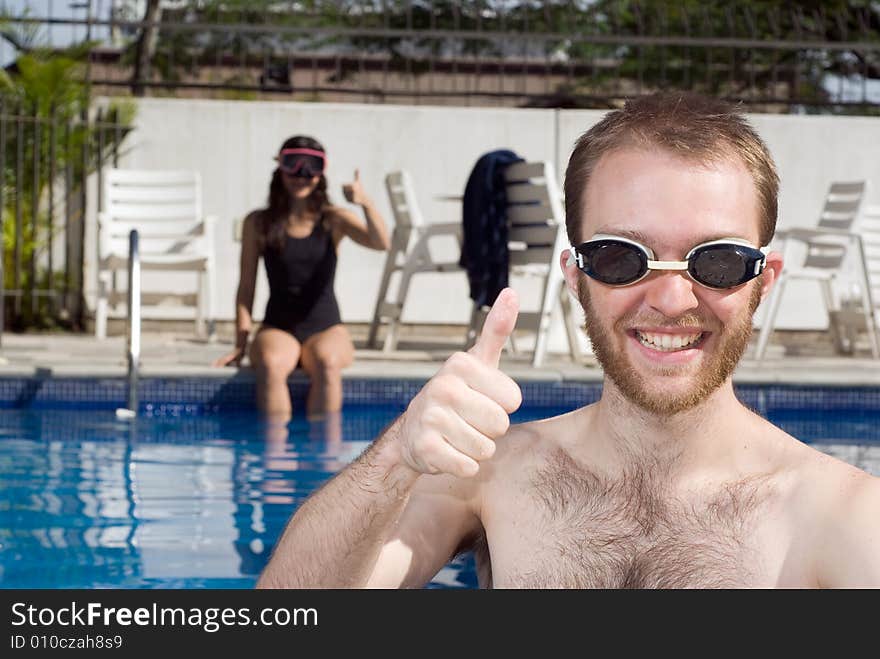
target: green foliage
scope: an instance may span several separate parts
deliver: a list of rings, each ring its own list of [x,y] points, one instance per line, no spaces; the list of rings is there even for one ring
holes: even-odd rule
[[[84,81],[84,63],[72,57],[35,50],[20,57],[9,71],[0,72],[0,106],[3,124],[2,163],[3,188],[2,223],[4,282],[7,289],[23,289],[25,294],[19,305],[6,304],[7,313],[18,305],[23,313],[7,320],[6,327],[44,327],[53,325],[50,306],[43,298],[30,299],[31,288],[45,288],[60,275],[47,271],[44,265],[51,234],[53,240],[61,240],[59,222],[49,222],[49,180],[54,181],[53,196],[56,211],[66,205],[76,209],[76,221],[82,221],[80,200],[85,177],[109,157],[126,135],[135,110],[134,105],[126,101],[115,102],[92,121],[82,120],[89,107],[88,89]],[[68,190],[62,183],[67,176],[74,186]]]
[[[0,75],[0,91],[4,104],[23,106],[35,109],[38,116],[46,118],[54,111],[59,120],[72,118],[80,112],[87,98],[85,87],[82,82],[84,78],[82,64],[66,57],[42,57],[33,53],[20,56],[15,65],[17,73],[10,75],[4,71]]]

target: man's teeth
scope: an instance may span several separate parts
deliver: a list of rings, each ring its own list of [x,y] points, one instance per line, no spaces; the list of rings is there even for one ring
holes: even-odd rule
[[[647,347],[660,351],[674,351],[688,348],[700,340],[702,336],[702,332],[684,335],[662,334],[656,334],[643,332],[636,330],[636,336],[641,343]]]

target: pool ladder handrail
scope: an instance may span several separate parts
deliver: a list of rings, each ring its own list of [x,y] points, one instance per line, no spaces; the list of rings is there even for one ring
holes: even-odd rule
[[[138,383],[140,363],[141,339],[141,267],[139,249],[139,235],[137,229],[131,229],[129,236],[127,319],[127,347],[126,351],[128,364],[127,381],[128,387],[127,408],[133,417],[137,414],[138,406]]]

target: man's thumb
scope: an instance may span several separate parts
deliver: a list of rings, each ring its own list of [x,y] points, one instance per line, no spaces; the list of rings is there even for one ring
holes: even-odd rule
[[[515,326],[519,308],[518,296],[512,288],[506,288],[501,291],[486,318],[481,334],[469,352],[488,365],[497,367],[503,350],[507,341]]]

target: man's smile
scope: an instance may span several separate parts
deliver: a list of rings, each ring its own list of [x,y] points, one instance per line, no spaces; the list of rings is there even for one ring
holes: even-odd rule
[[[647,348],[661,352],[672,352],[690,349],[695,347],[701,343],[707,333],[699,329],[685,330],[678,329],[674,330],[634,329],[631,333],[641,344]]]

